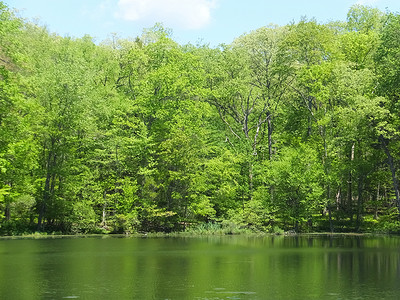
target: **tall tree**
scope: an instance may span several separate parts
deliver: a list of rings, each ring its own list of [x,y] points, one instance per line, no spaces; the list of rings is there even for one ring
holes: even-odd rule
[[[397,207],[400,213],[400,198],[397,162],[399,158],[398,148],[399,138],[399,130],[400,120],[398,116],[399,110],[398,101],[400,92],[398,85],[400,78],[400,71],[398,59],[400,54],[400,40],[398,35],[400,31],[400,16],[397,14],[389,14],[387,22],[382,30],[380,46],[376,54],[376,70],[379,77],[377,90],[379,94],[386,99],[382,103],[386,109],[390,112],[385,120],[381,120],[377,125],[380,134],[379,138],[382,147],[387,157],[388,164],[392,177],[392,184],[395,196]]]

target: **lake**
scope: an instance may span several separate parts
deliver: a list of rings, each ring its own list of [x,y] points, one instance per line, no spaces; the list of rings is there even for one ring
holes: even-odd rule
[[[301,235],[297,236],[269,236],[261,237],[239,236],[181,237],[174,238],[98,237],[29,239],[0,239],[0,299],[227,299],[400,299],[400,238],[395,236],[345,236],[341,235],[325,236]]]

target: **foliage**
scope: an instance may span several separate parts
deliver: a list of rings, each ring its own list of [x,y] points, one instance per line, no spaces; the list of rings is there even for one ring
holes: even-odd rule
[[[38,231],[72,233],[120,233],[185,231],[194,234],[231,234],[255,232],[283,233],[287,231],[358,231],[399,232],[400,191],[398,179],[400,156],[399,84],[400,80],[400,15],[359,5],[351,7],[346,22],[322,24],[305,18],[285,26],[266,26],[239,37],[233,43],[214,48],[204,45],[179,45],[171,37],[171,31],[157,24],[135,39],[120,39],[115,35],[109,40],[96,45],[90,36],[71,38],[49,33],[46,29],[16,17],[4,3],[0,2],[0,231],[4,234],[20,234]]]

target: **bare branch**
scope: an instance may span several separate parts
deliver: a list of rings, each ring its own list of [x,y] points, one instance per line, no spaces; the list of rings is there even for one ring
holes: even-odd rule
[[[219,114],[224,123],[228,126],[233,135],[239,139],[241,139],[239,135],[235,133],[235,132],[227,121],[226,121],[221,112],[219,108],[218,110]]]

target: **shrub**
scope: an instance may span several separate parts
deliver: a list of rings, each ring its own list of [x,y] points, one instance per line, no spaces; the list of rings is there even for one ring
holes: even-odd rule
[[[73,205],[73,209],[72,214],[70,218],[71,228],[72,233],[90,233],[95,231],[96,227],[96,215],[92,207],[90,202],[85,201],[81,202],[77,202]]]

